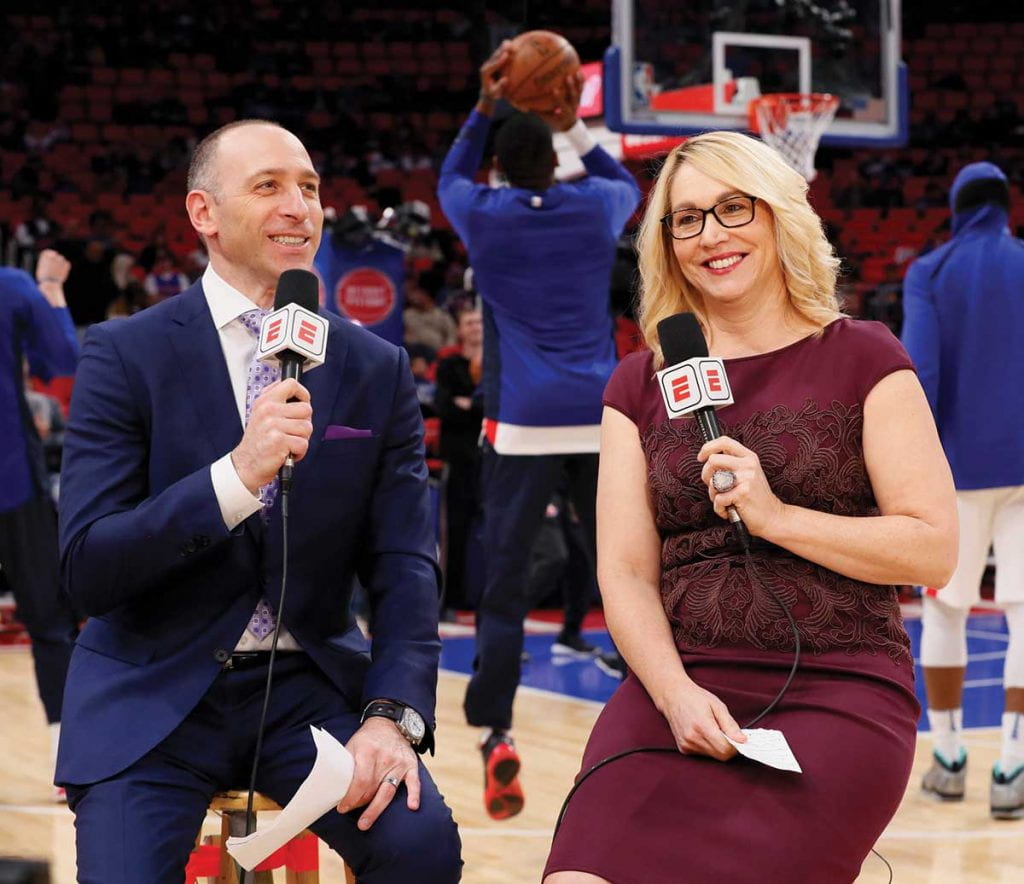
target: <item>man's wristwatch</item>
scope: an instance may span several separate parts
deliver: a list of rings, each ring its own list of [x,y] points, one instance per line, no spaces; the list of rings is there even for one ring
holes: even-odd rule
[[[367,705],[362,715],[361,722],[365,722],[368,718],[377,716],[387,718],[394,721],[400,733],[413,746],[418,746],[425,735],[425,724],[420,714],[410,707],[386,700],[375,700]]]

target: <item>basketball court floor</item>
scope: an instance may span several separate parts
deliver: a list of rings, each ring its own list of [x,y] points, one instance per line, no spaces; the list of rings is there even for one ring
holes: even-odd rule
[[[461,700],[473,658],[472,625],[445,623],[438,705],[438,752],[429,764],[459,823],[463,841],[466,884],[520,884],[539,881],[557,812],[572,782],[590,726],[618,683],[590,661],[553,658],[550,648],[558,628],[540,613],[529,620],[526,647],[529,655],[516,705],[516,738],[523,758],[524,812],[511,820],[496,823],[487,816],[482,805],[482,766],[476,746],[477,733],[463,723]],[[999,751],[1000,677],[1007,640],[1005,620],[996,610],[980,609],[970,618],[965,717],[971,765],[966,801],[948,805],[923,797],[917,786],[929,762],[930,747],[926,737],[920,741],[913,775],[900,811],[876,846],[893,866],[895,884],[1019,884],[1024,873],[1024,821],[992,821],[988,814],[988,772]],[[17,645],[0,649],[0,703],[5,712],[0,727],[0,856],[40,857],[51,862],[53,884],[74,883],[73,818],[65,806],[52,803],[48,775],[48,734],[35,690],[28,647]],[[857,884],[886,884],[890,873],[877,857],[868,856]],[[321,881],[344,881],[339,860],[321,848]],[[611,646],[598,616],[588,620],[586,635],[594,643]],[[916,609],[910,605],[904,610],[915,651],[921,631]],[[218,831],[218,820],[211,815],[204,830]]]

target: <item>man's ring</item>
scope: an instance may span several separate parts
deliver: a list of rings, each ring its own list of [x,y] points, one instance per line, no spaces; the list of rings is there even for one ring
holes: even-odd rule
[[[400,785],[401,781],[397,778],[390,775],[385,775],[381,782],[382,784],[386,783],[392,786],[397,789]]]
[[[726,492],[733,488],[736,482],[735,474],[730,470],[720,469],[715,471],[712,477],[712,485],[717,492]]]

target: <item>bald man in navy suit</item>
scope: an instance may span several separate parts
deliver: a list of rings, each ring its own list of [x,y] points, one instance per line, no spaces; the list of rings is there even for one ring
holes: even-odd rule
[[[216,131],[197,146],[189,173],[188,215],[209,250],[210,264],[202,279],[182,294],[129,318],[93,326],[84,344],[66,436],[61,503],[61,555],[66,585],[74,602],[89,618],[73,652],[66,690],[57,777],[76,816],[79,881],[91,884],[178,884],[213,792],[248,785],[273,630],[280,618],[280,635],[256,789],[284,805],[309,772],[315,753],[309,725],[323,727],[348,746],[356,761],[355,778],[340,804],[310,827],[369,884],[459,881],[461,869],[459,836],[449,811],[417,754],[432,749],[438,654],[438,582],[420,413],[405,352],[353,325],[330,316],[326,362],[303,378],[253,385],[260,313],[272,307],[277,280],[285,269],[311,268],[324,221],[317,174],[301,141],[274,123],[244,120]],[[296,461],[289,506],[286,603],[280,608],[284,550],[277,472],[289,453]],[[370,597],[372,645],[365,640],[350,612],[351,589],[358,578]]]

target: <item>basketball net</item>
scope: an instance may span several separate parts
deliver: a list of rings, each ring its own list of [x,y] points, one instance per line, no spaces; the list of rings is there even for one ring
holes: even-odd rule
[[[764,95],[752,100],[749,106],[751,128],[758,133],[764,141],[781,153],[788,163],[810,181],[815,177],[814,157],[822,134],[834,118],[839,104],[839,97],[828,94],[777,93]]]

